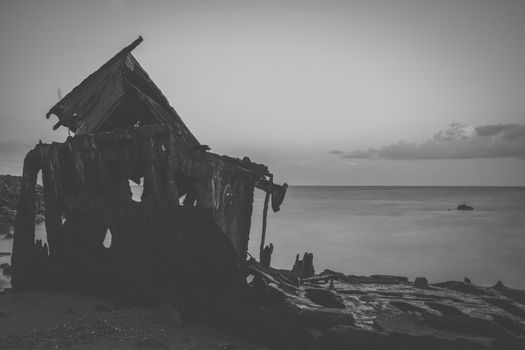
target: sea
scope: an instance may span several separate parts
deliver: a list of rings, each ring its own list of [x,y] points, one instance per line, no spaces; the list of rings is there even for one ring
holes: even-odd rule
[[[279,212],[275,213],[269,210],[266,239],[266,244],[273,243],[272,267],[291,269],[298,253],[301,257],[306,252],[313,253],[316,273],[328,269],[355,275],[389,274],[407,277],[412,280],[416,277],[425,277],[432,283],[469,278],[473,283],[484,286],[491,286],[501,279],[509,287],[525,289],[525,187],[362,187],[290,186]],[[248,253],[258,258],[261,233],[264,192],[256,189]],[[0,238],[0,252],[11,252],[12,241]],[[36,238],[45,239],[45,225],[36,225]],[[473,211],[456,211],[458,204],[467,204],[474,207]],[[6,276],[0,276],[0,289],[8,284]],[[0,264],[10,261],[10,256],[0,256]]]
[[[465,276],[478,285],[491,286],[500,280],[510,287],[525,289],[525,187],[323,187],[299,187],[292,186],[288,190],[280,211],[276,213],[269,210],[266,239],[266,243],[273,243],[272,266],[291,269],[298,253],[301,259],[304,252],[313,253],[316,273],[328,269],[355,275],[390,274],[411,278],[425,277],[432,283],[450,280],[463,280]],[[249,251],[254,257],[258,257],[261,233],[264,192],[257,191],[254,203]],[[474,207],[473,211],[456,211],[458,204],[467,204]]]

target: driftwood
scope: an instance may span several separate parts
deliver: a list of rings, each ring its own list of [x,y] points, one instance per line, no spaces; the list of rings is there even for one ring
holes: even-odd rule
[[[271,256],[273,252],[273,248],[274,248],[272,243],[269,244],[271,245],[268,245],[262,250],[260,260],[261,264],[266,268],[269,268],[271,264]]]

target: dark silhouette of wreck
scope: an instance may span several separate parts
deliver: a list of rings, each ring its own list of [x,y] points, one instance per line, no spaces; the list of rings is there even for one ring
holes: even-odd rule
[[[269,264],[274,245],[264,246],[268,205],[278,211],[288,186],[274,184],[272,175],[266,166],[209,152],[209,147],[201,145],[130,53],[140,43],[141,37],[112,58],[54,106],[46,116],[56,115],[59,120],[55,127],[64,126],[77,134],[63,143],[39,144],[25,156],[20,200],[15,223],[12,262],[12,285],[14,290],[59,290],[102,296],[119,303],[135,303],[155,306],[168,301],[180,310],[185,318],[192,318],[220,329],[282,349],[346,349],[523,349],[525,330],[524,293],[499,284],[492,288],[475,286],[469,282],[410,283],[406,277],[385,275],[357,276],[326,270],[314,276],[313,255],[307,252],[301,261],[297,255],[292,271],[272,269]],[[246,259],[255,187],[266,191],[259,262]],[[39,171],[43,179],[47,244],[35,240],[35,188]],[[141,202],[133,201],[129,180],[143,184]],[[109,233],[112,239],[109,248],[102,243]]]
[[[207,152],[210,148],[200,144],[130,52],[143,40],[139,37],[84,80],[52,108],[46,115],[59,117],[54,129],[64,125],[76,134],[63,143],[39,144],[25,156],[21,197],[15,225],[12,284],[15,290],[49,289],[78,291],[142,303],[169,301],[183,309],[194,311],[214,300],[226,305],[225,300],[239,299],[246,293],[244,276],[241,270],[246,259],[251,220],[254,189],[259,188],[267,192],[266,205],[271,197],[272,209],[277,211],[284,198],[287,186],[274,184],[272,175],[266,166],[251,162],[248,158],[238,159]],[[47,244],[35,240],[35,187],[39,170],[43,179]],[[140,203],[133,201],[129,179],[144,186]],[[112,242],[109,248],[102,246],[106,234],[111,234]]]

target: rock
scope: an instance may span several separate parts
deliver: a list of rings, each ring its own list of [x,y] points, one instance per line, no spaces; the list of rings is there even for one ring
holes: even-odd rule
[[[0,230],[5,232],[5,231],[9,232],[11,228],[15,221],[21,187],[22,177],[20,176],[4,175],[0,175]],[[36,192],[36,202],[35,223],[41,223],[44,219],[44,207],[43,188],[40,184],[35,186]],[[12,234],[8,233],[4,238],[12,238]]]
[[[8,263],[4,263],[0,265],[0,270],[2,270],[4,276],[9,277],[11,276],[11,265]]]
[[[469,211],[474,210],[474,208],[466,204],[461,204],[457,206],[457,210],[464,211]]]
[[[329,269],[325,269],[318,275],[321,276],[331,276],[340,278],[344,279],[346,277],[344,273],[335,271]]]
[[[487,288],[474,285],[470,283],[457,281],[449,281],[433,284],[433,286],[444,288],[468,294],[475,295],[492,295],[493,293]]]
[[[495,286],[491,287],[501,293],[507,297],[524,305],[525,305],[525,291],[516,289],[510,288],[506,286],[500,281],[498,281]]]
[[[256,276],[253,280],[252,285],[257,295],[259,300],[263,305],[268,306],[282,305],[286,301],[286,296],[284,292],[277,288],[267,283],[262,277]]]
[[[329,328],[338,325],[354,325],[355,319],[350,311],[343,309],[314,308],[307,308],[299,309],[295,322],[299,322],[307,327]]]
[[[425,289],[428,288],[428,280],[424,277],[417,277],[414,282],[414,286],[417,288]]]
[[[307,288],[305,293],[306,297],[316,304],[326,307],[331,308],[337,308],[344,309],[345,306],[341,297],[336,293],[330,290],[319,288]]]
[[[383,283],[391,284],[402,283],[408,283],[408,278],[403,276],[387,275],[372,275],[369,277],[375,280],[379,280],[383,281]]]
[[[8,232],[4,237],[4,239],[13,239],[14,235],[10,232]]]

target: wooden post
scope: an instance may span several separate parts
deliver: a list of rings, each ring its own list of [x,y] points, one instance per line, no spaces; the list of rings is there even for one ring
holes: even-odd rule
[[[265,245],[266,230],[267,222],[267,215],[270,196],[270,194],[271,186],[266,192],[263,210],[262,234],[261,236],[260,251],[259,260],[261,263],[264,252],[263,252]],[[270,175],[269,181],[273,183],[273,175]]]

